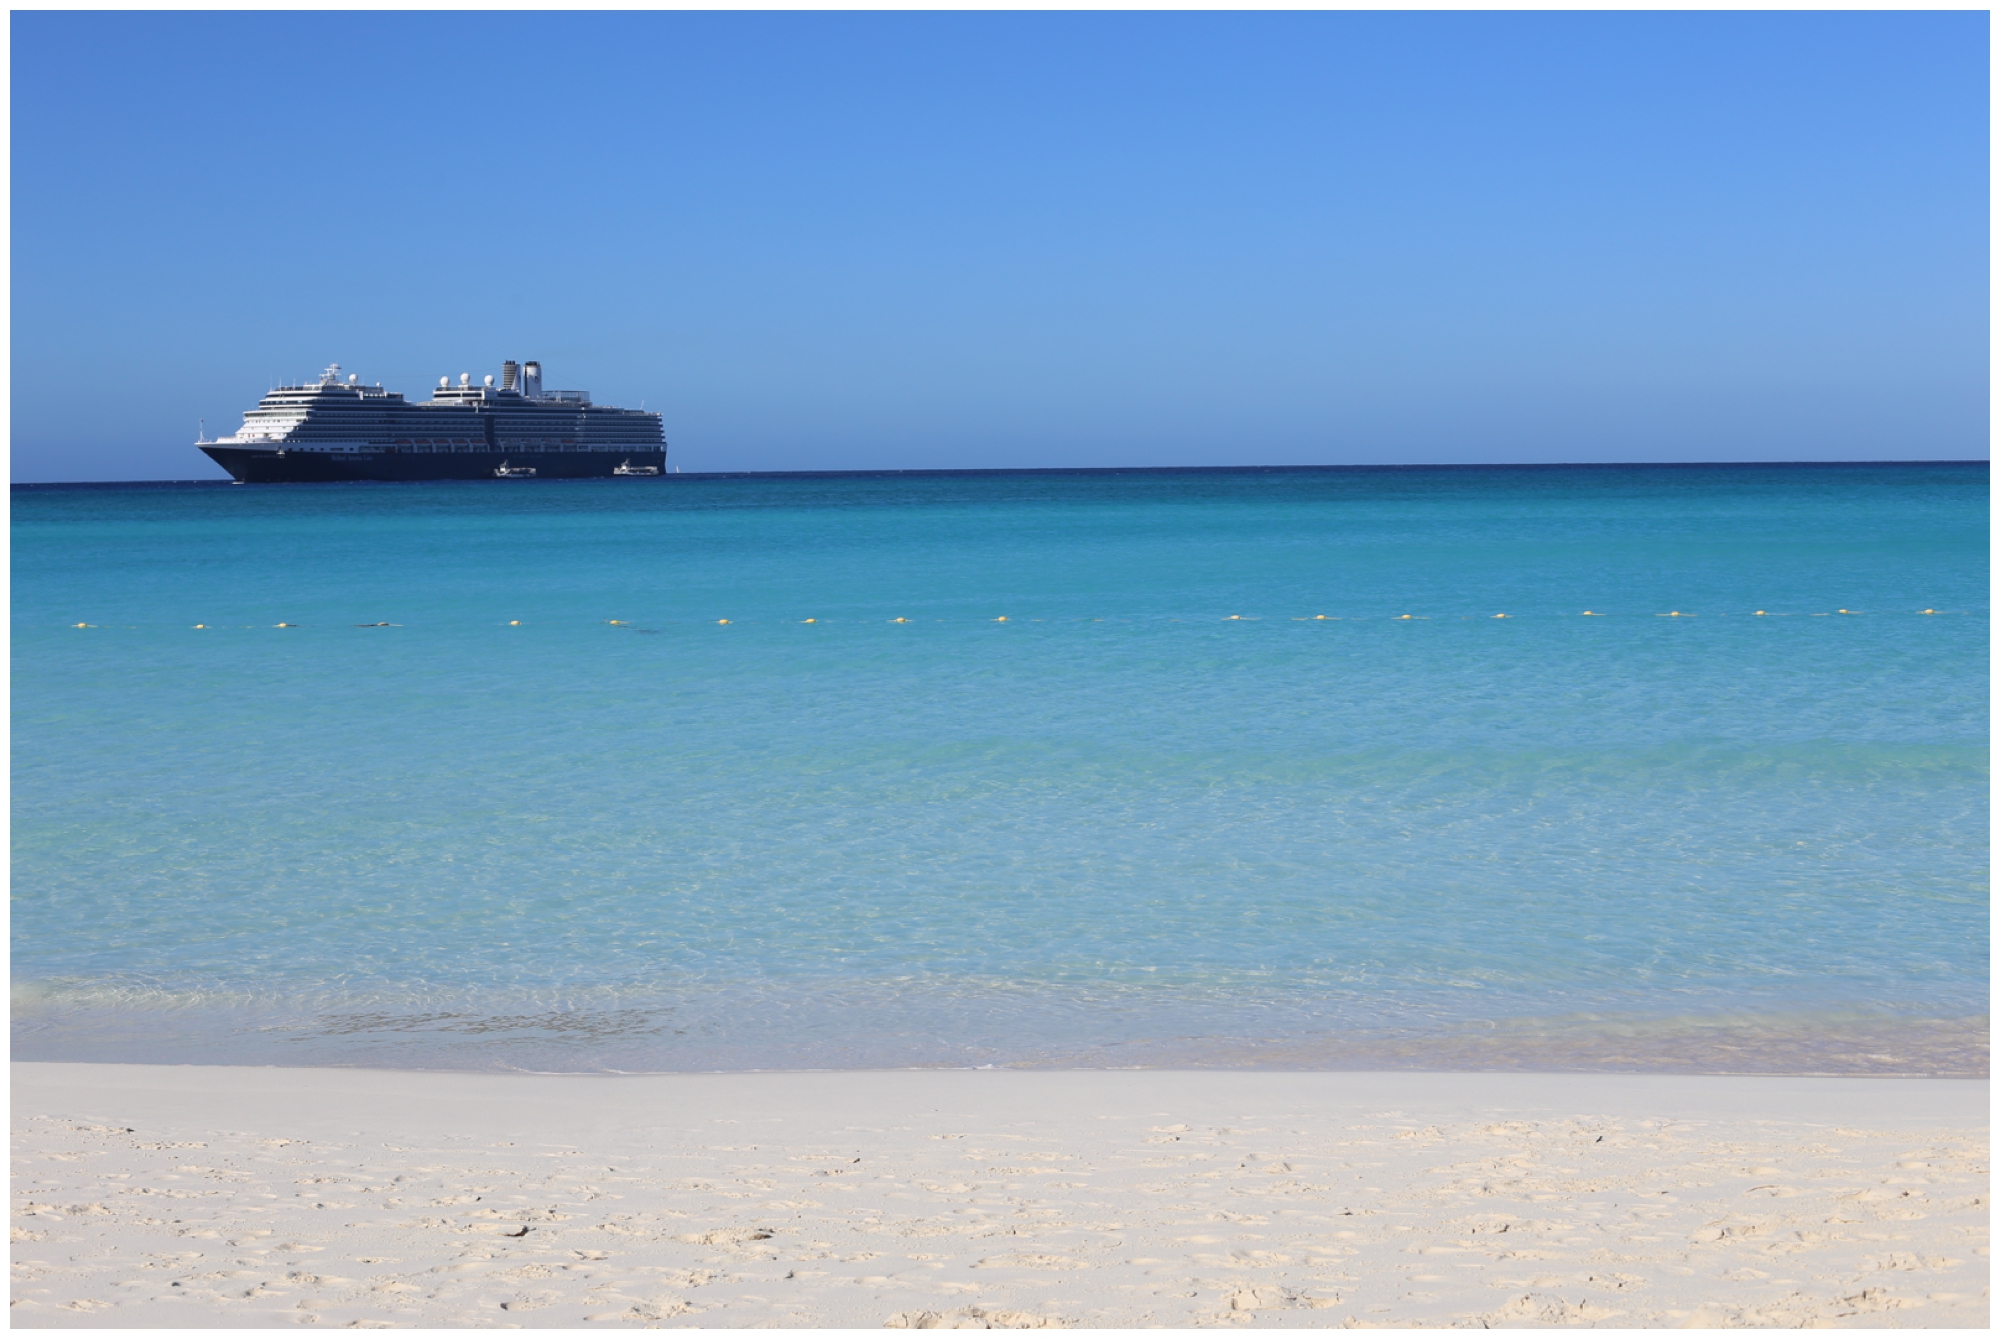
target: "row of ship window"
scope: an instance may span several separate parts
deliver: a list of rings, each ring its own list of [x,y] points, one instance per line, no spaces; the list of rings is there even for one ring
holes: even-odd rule
[[[365,435],[372,436],[403,425],[377,420],[351,420],[328,422],[322,420],[304,421],[293,419],[253,419],[249,425],[265,430],[298,431],[345,437]],[[578,430],[573,421],[548,425],[532,425],[544,431]],[[510,425],[505,435],[513,436],[528,425]],[[436,427],[457,426],[473,427],[477,424],[455,425],[442,425]],[[589,425],[595,431],[608,425]],[[425,430],[434,430],[429,424]]]
[[[496,450],[541,451],[583,451],[595,448],[581,443],[545,443],[504,440],[496,445],[456,442],[414,443],[406,441],[398,443],[399,448],[415,452],[484,452]]]
[[[335,428],[339,425],[353,426],[358,424],[392,422],[387,414],[355,414],[336,417],[314,416],[312,420],[316,426]],[[307,421],[303,416],[289,413],[252,411],[246,418],[261,424],[277,422],[300,423]],[[567,428],[576,425],[576,415],[551,415],[539,423],[522,424],[518,416],[514,417],[514,423],[521,426]],[[608,426],[601,418],[596,426]]]

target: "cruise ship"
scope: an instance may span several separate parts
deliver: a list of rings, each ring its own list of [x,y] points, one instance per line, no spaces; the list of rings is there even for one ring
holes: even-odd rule
[[[236,434],[195,444],[240,483],[660,477],[666,468],[661,414],[592,404],[588,392],[543,389],[540,363],[504,361],[497,387],[490,373],[475,384],[471,373],[443,377],[429,400],[414,402],[330,365],[314,383],[276,387],[248,412]]]

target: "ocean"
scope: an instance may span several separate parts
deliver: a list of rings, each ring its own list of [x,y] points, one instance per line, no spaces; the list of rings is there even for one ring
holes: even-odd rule
[[[961,473],[405,485],[33,487],[13,491],[13,1030],[14,1058],[580,1071],[983,1066],[1374,1068],[1985,1074],[1988,1060],[1987,481],[1985,464]]]

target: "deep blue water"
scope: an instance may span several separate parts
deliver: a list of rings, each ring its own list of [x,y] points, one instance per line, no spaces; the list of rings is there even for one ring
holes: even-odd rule
[[[571,484],[21,489],[13,494],[15,1057],[646,1069],[943,1064],[1242,1064],[1984,1072],[1987,997],[1987,472],[1983,464],[711,478]]]

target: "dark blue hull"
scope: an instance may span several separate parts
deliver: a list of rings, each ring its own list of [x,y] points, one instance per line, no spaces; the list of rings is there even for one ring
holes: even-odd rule
[[[479,479],[501,482],[615,477],[621,465],[636,469],[650,466],[665,474],[665,448],[577,452],[412,452],[386,448],[372,452],[336,453],[203,445],[199,448],[239,482],[251,483],[472,480]],[[496,474],[502,468],[535,470],[533,475],[508,479]]]

